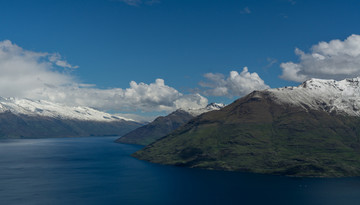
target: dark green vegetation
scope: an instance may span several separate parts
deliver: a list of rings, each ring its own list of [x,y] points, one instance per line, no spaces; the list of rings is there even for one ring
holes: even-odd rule
[[[251,93],[219,111],[213,111],[196,117],[183,126],[166,136],[132,155],[138,158],[156,163],[199,168],[275,174],[294,176],[339,177],[360,175],[360,123],[359,118],[351,117],[323,111],[310,110],[306,111],[302,108],[276,103],[266,90]]]
[[[122,120],[110,122],[92,121],[85,121],[65,119],[59,119],[47,117],[41,117],[21,115],[16,115],[10,112],[0,113],[0,138],[37,138],[60,137],[92,136],[121,135],[142,125],[141,124]]]
[[[182,110],[178,110],[164,117],[162,116],[157,118],[152,122],[148,124],[134,130],[128,133],[115,141],[121,143],[134,144],[143,145],[147,145],[155,141],[168,134],[172,131],[183,125],[194,117],[187,112]]]

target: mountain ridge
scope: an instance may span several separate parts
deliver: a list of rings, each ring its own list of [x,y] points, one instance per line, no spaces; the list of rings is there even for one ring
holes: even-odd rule
[[[287,104],[291,104],[302,107],[305,109],[318,109],[323,110],[327,112],[335,112],[339,114],[343,113],[344,114],[355,116],[360,116],[360,77],[355,78],[350,78],[339,81],[334,80],[312,79],[306,81],[296,87],[288,87],[272,89],[267,89],[267,91],[273,94],[277,99],[280,103]]]
[[[89,107],[81,106],[68,106],[47,101],[43,100],[37,100],[13,98],[6,98],[0,97],[0,113],[7,111],[9,111],[15,114],[19,114],[35,116],[44,116],[57,118],[68,119],[86,120],[95,121],[115,121],[119,120],[132,121],[136,121],[131,119],[115,115],[112,115],[108,113],[99,111],[95,109]]]
[[[116,136],[120,136],[142,125],[141,123],[129,119],[99,111],[92,108],[79,106],[75,107],[67,106],[42,100],[38,100],[11,98],[4,98],[0,97],[0,138],[32,138],[55,137],[95,136],[93,135],[102,136],[109,135]]]
[[[139,151],[133,154],[134,157],[156,163],[199,168],[286,175],[291,176],[333,177],[354,176],[360,176],[360,119],[352,105],[356,105],[359,94],[358,78],[339,81],[311,79],[296,87],[292,87],[255,91],[237,100],[220,110],[207,113],[192,119],[185,125]],[[346,96],[342,99],[337,99],[342,96]],[[302,99],[308,100],[303,103]]]
[[[115,142],[122,143],[130,144],[147,145],[157,140],[183,125],[191,119],[197,116],[207,112],[215,110],[220,109],[226,105],[219,103],[209,103],[206,107],[198,109],[179,109],[173,112],[166,116],[161,116],[157,118],[151,122],[128,133],[116,140]]]

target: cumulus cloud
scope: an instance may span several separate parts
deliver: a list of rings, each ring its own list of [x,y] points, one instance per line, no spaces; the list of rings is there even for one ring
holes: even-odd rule
[[[281,66],[283,72],[280,77],[286,80],[301,82],[310,78],[322,78],[341,79],[349,77],[356,77],[360,75],[360,35],[353,34],[343,41],[339,40],[332,40],[329,42],[321,42],[311,47],[311,53],[306,53],[296,47],[295,53],[300,59],[299,63],[289,62],[281,63],[280,68]]]
[[[5,97],[14,97],[47,100],[73,106],[88,106],[103,110],[123,111],[127,110],[150,111],[171,111],[178,108],[198,108],[206,106],[207,99],[198,94],[185,95],[173,88],[166,85],[163,79],[158,79],[153,83],[148,84],[131,81],[129,87],[125,89],[120,88],[104,89],[97,89],[95,85],[78,83],[67,71],[77,67],[70,64],[61,58],[60,54],[53,54],[28,51],[7,40],[0,42],[0,96]]]
[[[157,79],[154,83],[147,84],[143,83],[137,83],[134,81],[130,81],[130,87],[125,89],[120,88],[106,89],[102,89],[87,87],[81,87],[77,84],[53,87],[46,86],[34,91],[32,95],[39,99],[45,99],[60,103],[74,106],[79,105],[83,105],[105,110],[132,111],[143,111],[147,112],[156,111],[171,111],[180,108],[199,108],[207,105],[207,99],[198,94],[185,95],[173,88],[164,84],[164,79]]]
[[[236,96],[242,96],[247,94],[255,90],[260,90],[269,88],[259,76],[257,73],[250,73],[247,67],[244,67],[241,73],[239,73],[236,71],[231,71],[229,77],[225,78],[224,74],[214,73],[208,73],[203,76],[208,80],[205,82],[199,82],[200,86],[208,89],[204,91],[204,95],[215,96],[229,96],[227,97]]]
[[[25,96],[33,90],[47,84],[50,85],[63,85],[72,83],[73,79],[72,77],[66,74],[58,67],[67,68],[75,67],[63,60],[59,54],[53,54],[37,52],[27,51],[7,40],[4,41],[0,42],[0,85],[1,95],[6,97],[15,96]]]

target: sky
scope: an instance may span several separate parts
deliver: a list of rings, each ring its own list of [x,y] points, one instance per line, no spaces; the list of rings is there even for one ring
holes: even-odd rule
[[[235,0],[81,0],[0,0],[0,96],[46,100],[74,106],[87,106],[109,112],[144,116],[149,118],[181,108],[200,108],[211,102],[221,102],[227,104],[255,90],[288,86],[295,86],[310,78],[340,79],[360,76],[360,1],[356,0]]]

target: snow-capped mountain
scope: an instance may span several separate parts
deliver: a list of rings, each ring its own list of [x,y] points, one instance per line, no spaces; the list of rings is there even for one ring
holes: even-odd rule
[[[330,113],[345,114],[353,116],[360,116],[360,77],[356,78],[346,79],[339,81],[334,80],[312,79],[308,80],[296,87],[289,87],[273,89],[268,89],[269,94],[279,103],[283,103],[301,107],[304,109],[322,110]]]
[[[0,98],[0,138],[37,138],[60,137],[89,136],[104,136],[113,135],[120,136],[142,125],[142,124],[132,120],[100,111],[87,107],[76,107],[66,106],[46,101],[40,100],[21,99],[13,98]]]
[[[30,116],[42,116],[54,118],[65,119],[72,119],[88,121],[102,121],[106,122],[123,120],[128,121],[134,121],[134,120],[103,112],[87,107],[79,107],[81,106],[74,107],[66,106],[42,100],[19,99],[15,98],[4,98],[0,97],[0,113],[9,112],[18,115],[20,114]]]
[[[155,163],[200,168],[253,172],[297,176],[308,176],[327,177],[360,176],[360,109],[360,78],[352,78],[339,81],[331,80],[311,79],[296,87],[289,87],[256,91],[236,100],[231,104],[218,111],[205,113],[197,117],[165,136],[159,139],[132,155],[137,158]]]
[[[146,145],[151,143],[164,136],[183,125],[193,118],[201,114],[211,111],[222,109],[225,105],[221,103],[210,103],[206,107],[198,109],[179,109],[173,112],[166,116],[161,116],[157,118],[153,121],[148,124],[138,128],[126,134],[116,141],[122,143],[135,144]]]
[[[218,110],[226,106],[224,105],[226,104],[220,103],[211,103],[206,106],[207,107],[196,109],[182,109],[185,111],[189,113],[194,116],[197,116],[204,113],[215,110]]]

